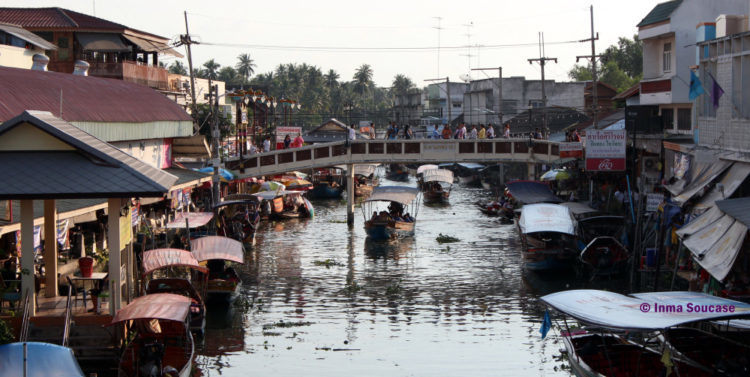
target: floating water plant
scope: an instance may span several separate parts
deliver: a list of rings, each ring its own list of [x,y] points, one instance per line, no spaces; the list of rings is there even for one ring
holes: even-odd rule
[[[441,244],[446,243],[451,243],[458,242],[461,240],[460,239],[447,235],[443,235],[441,232],[437,238],[436,237],[437,242]]]

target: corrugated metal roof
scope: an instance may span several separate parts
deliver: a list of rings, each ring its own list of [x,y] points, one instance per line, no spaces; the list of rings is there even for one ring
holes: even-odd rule
[[[57,50],[57,47],[53,44],[47,41],[35,34],[16,25],[5,23],[0,22],[0,30],[12,35],[45,50]]]
[[[16,24],[26,28],[47,28],[84,29],[109,30],[121,30],[127,27],[117,23],[58,7],[52,7],[50,8],[0,8],[0,21]]]
[[[673,0],[656,5],[649,13],[636,27],[641,27],[657,23],[664,21],[669,20],[672,13],[681,4],[682,0]]]
[[[0,107],[0,122],[6,121],[28,109],[48,111],[59,116],[62,99],[62,117],[65,121],[142,123],[158,121],[192,121],[191,117],[179,105],[160,93],[143,85],[118,80],[87,76],[78,76],[64,73],[0,67]]]
[[[719,209],[728,215],[739,221],[749,228],[750,226],[750,197],[742,197],[744,198],[729,199],[717,201],[715,202]]]
[[[73,152],[0,152],[0,166],[3,166],[4,184],[0,186],[0,199],[33,199],[119,197],[142,197],[161,196],[177,181],[177,177],[149,165],[100,140],[47,112],[35,111],[27,111],[0,126],[0,138],[4,132],[22,123],[29,123],[78,150]]]

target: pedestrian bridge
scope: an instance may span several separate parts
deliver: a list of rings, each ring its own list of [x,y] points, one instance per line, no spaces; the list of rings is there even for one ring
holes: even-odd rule
[[[531,164],[541,164],[554,162],[559,159],[559,143],[544,140],[519,139],[460,140],[448,139],[444,140],[426,139],[398,140],[353,140],[348,144],[344,141],[316,144],[299,148],[280,150],[246,156],[242,158],[234,157],[225,161],[225,167],[241,178],[278,174],[290,171],[350,164],[399,163],[470,162],[521,162]]]

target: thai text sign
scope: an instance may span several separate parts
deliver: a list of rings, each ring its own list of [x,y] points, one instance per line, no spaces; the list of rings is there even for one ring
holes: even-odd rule
[[[589,130],[586,136],[586,170],[593,171],[621,171],[625,170],[626,146],[626,130]]]
[[[561,142],[559,145],[559,158],[576,157],[583,157],[583,147],[581,142]]]
[[[648,193],[646,199],[647,199],[646,204],[646,211],[649,212],[653,212],[657,211],[659,206],[663,200],[663,194],[655,193]]]
[[[286,135],[289,135],[292,140],[297,136],[297,134],[301,133],[301,127],[289,127],[284,126],[276,128],[276,143],[283,143]]]

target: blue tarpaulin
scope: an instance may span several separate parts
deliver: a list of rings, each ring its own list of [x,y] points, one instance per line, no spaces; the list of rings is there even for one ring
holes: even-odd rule
[[[71,349],[57,345],[47,343],[33,342],[26,342],[28,359],[26,365],[26,377],[83,377],[84,375],[73,354]],[[2,345],[0,345],[0,374],[4,377],[24,377],[23,343],[18,342]]]
[[[221,168],[219,170],[219,174],[220,176],[228,181],[233,180],[235,177],[231,172],[225,169]],[[207,173],[213,173],[213,167],[205,167],[197,170],[198,172]]]

